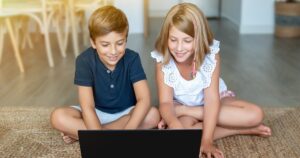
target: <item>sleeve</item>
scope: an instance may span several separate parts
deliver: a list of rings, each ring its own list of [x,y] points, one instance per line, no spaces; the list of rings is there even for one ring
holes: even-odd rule
[[[151,57],[155,59],[156,59],[157,64],[158,63],[163,61],[163,56],[158,52],[154,50],[154,51],[151,52]]]
[[[205,56],[204,61],[200,69],[201,70],[200,72],[203,83],[203,88],[206,88],[210,86],[212,75],[215,69],[216,65],[217,62],[215,58],[216,54],[218,54],[220,50],[220,42],[216,40],[214,40],[212,45],[210,47],[210,53]]]
[[[129,70],[130,75],[130,79],[132,83],[134,83],[141,80],[145,80],[146,79],[146,75],[144,71],[141,63],[140,56],[137,54],[132,61],[131,65],[130,66],[130,72]]]
[[[86,86],[90,87],[93,86],[93,74],[90,66],[86,60],[83,59],[86,59],[81,57],[83,56],[78,56],[78,58],[76,60],[76,67],[75,71],[74,84],[82,86]]]

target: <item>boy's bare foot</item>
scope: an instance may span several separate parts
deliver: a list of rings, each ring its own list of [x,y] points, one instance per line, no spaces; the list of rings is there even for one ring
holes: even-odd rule
[[[243,134],[250,134],[257,135],[263,137],[267,137],[271,136],[272,133],[270,128],[269,127],[262,124],[259,125],[255,127],[244,131],[245,133]]]
[[[158,124],[158,129],[166,129],[167,127],[167,126],[166,122],[162,119],[161,120]]]
[[[76,141],[78,140],[72,138],[68,136],[63,133],[61,133],[62,138],[65,143],[67,144],[71,144],[75,142]]]

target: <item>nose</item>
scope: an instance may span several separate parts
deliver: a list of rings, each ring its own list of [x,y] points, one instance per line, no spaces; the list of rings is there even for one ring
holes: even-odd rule
[[[112,46],[111,49],[111,53],[112,55],[116,55],[117,54],[117,50],[115,46]]]
[[[181,41],[179,41],[176,46],[176,50],[180,52],[181,51],[182,51],[183,46]]]

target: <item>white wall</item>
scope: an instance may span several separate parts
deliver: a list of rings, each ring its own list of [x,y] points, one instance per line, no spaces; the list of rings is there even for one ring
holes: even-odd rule
[[[214,17],[218,16],[219,12],[218,10],[219,0],[149,0],[149,16],[152,17],[165,17],[166,13],[171,9],[171,7],[179,3],[183,2],[187,2],[195,4],[203,11],[206,16],[210,17]]]
[[[222,3],[221,13],[222,11],[221,15],[226,18],[233,22],[235,25],[239,26],[241,22],[241,0],[226,0],[226,4],[225,1]]]
[[[205,16],[210,17],[218,17],[219,15],[219,0],[181,0],[181,2],[187,2],[192,3],[196,5],[202,10],[205,15]]]
[[[171,7],[179,3],[181,1],[179,0],[149,0],[149,16],[152,17],[165,17],[166,13],[168,12]]]
[[[274,31],[274,4],[275,0],[227,0],[225,4],[225,2],[223,2],[222,7],[222,16],[228,19],[237,25],[238,29],[241,34],[272,34]]]
[[[274,1],[276,0],[243,0],[242,7],[241,19],[240,28],[240,33],[242,34],[261,33],[265,33],[270,34],[274,32]]]
[[[115,6],[122,10],[126,15],[128,19],[129,23],[129,33],[143,33],[144,29],[144,10],[143,8],[144,4],[143,0],[114,0],[114,6]]]

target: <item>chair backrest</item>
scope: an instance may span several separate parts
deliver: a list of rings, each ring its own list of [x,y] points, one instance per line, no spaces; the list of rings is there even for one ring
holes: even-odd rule
[[[73,1],[78,5],[78,4],[81,5],[79,4],[86,5],[86,4],[93,5],[97,5],[101,6],[108,5],[113,5],[114,1],[115,0],[77,0]]]
[[[37,5],[41,5],[41,0],[1,0],[1,4],[0,4],[2,8],[21,8],[28,7],[34,5],[34,6]]]

